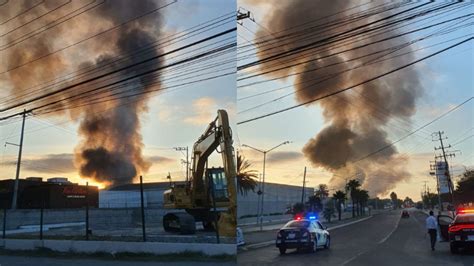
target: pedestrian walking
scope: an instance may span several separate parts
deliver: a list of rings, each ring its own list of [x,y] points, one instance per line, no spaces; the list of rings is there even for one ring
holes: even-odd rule
[[[434,251],[435,250],[435,246],[437,235],[437,231],[438,225],[435,217],[433,211],[430,211],[429,214],[430,214],[428,218],[426,220],[426,226],[428,233],[430,236],[431,249]]]

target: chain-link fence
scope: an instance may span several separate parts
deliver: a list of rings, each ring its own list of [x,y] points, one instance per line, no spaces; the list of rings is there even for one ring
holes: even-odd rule
[[[163,228],[163,217],[167,212],[180,210],[170,210],[163,208],[163,190],[144,189],[140,185],[141,190],[135,191],[106,191],[98,196],[104,198],[91,205],[87,199],[85,206],[73,208],[58,208],[54,209],[43,207],[47,205],[42,203],[40,208],[22,209],[4,209],[0,211],[3,233],[2,238],[27,239],[53,239],[86,240],[129,241],[144,241],[204,243],[218,243],[216,232],[205,230],[200,222],[196,223],[196,234],[190,235],[181,235],[177,233],[166,232]],[[220,243],[235,243],[235,238],[219,237]]]

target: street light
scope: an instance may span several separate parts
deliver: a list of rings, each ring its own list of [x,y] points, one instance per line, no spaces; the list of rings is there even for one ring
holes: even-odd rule
[[[260,230],[263,230],[263,224],[262,226],[263,218],[264,196],[265,178],[265,172],[266,158],[266,154],[275,149],[283,145],[288,144],[291,142],[289,141],[285,141],[274,147],[270,149],[266,150],[261,150],[251,146],[244,144],[241,146],[246,147],[252,149],[261,153],[263,153],[263,171],[262,175],[261,194],[261,198],[260,213],[256,213],[258,214],[256,215],[260,217]]]

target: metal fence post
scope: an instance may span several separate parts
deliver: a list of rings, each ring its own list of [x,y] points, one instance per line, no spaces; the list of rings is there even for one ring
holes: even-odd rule
[[[140,186],[141,204],[141,211],[142,227],[143,241],[146,242],[145,218],[144,203],[143,186],[143,179],[141,175],[140,177]]]
[[[44,202],[44,198],[41,204],[40,215],[40,240],[44,239],[43,238],[43,218]]]
[[[5,207],[3,210],[3,233],[2,235],[4,240],[6,237],[6,230],[7,214],[7,210]]]
[[[89,240],[89,189],[88,182],[86,182],[86,214],[86,240]]]

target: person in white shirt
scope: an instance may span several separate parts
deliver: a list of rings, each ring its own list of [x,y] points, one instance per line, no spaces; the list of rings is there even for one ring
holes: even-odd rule
[[[433,211],[430,211],[430,215],[426,220],[426,227],[430,236],[431,244],[431,248],[434,252],[435,249],[435,246],[437,234],[437,231],[438,225],[435,217]]]

